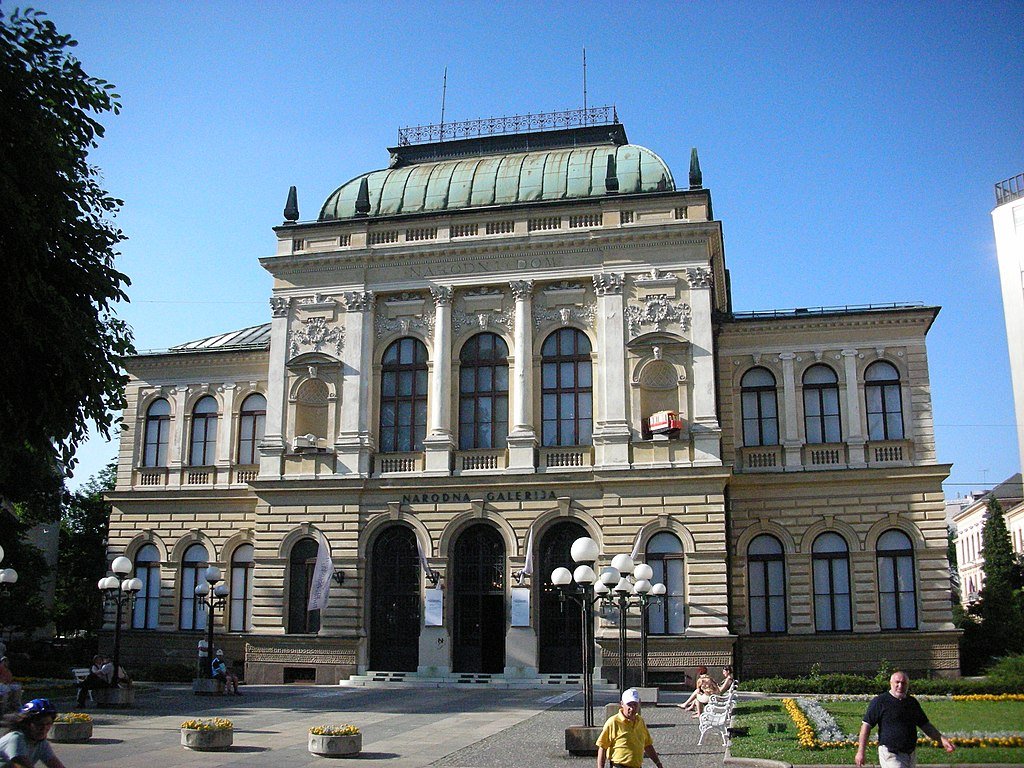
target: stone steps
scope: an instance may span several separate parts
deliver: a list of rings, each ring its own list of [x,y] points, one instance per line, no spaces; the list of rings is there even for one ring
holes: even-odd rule
[[[582,676],[578,674],[549,674],[532,677],[507,677],[501,674],[457,673],[440,676],[427,676],[411,672],[369,671],[339,682],[339,686],[348,687],[381,688],[474,688],[485,687],[491,689],[580,689],[582,685]],[[617,687],[602,680],[594,680],[594,695],[617,697]]]

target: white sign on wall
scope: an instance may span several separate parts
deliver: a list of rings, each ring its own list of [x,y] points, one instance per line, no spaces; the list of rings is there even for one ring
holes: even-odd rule
[[[511,617],[511,625],[514,627],[526,627],[530,626],[530,588],[512,588]]]
[[[425,626],[443,626],[443,590],[440,588],[431,588],[426,590],[425,595]]]

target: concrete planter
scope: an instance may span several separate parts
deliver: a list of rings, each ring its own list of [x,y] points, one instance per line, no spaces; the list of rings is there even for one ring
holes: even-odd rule
[[[48,738],[50,741],[58,743],[80,743],[88,741],[93,735],[93,722],[54,722],[49,733]]]
[[[222,695],[224,692],[224,684],[219,680],[208,678],[198,678],[193,680],[193,693],[200,696],[217,695]]]
[[[565,748],[568,753],[575,756],[596,756],[598,750],[596,742],[602,731],[602,727],[573,726],[565,729]]]
[[[233,729],[200,730],[181,728],[181,744],[185,747],[197,751],[214,751],[227,749],[233,742]]]
[[[100,708],[126,708],[134,705],[134,687],[129,685],[124,687],[116,688],[103,688],[93,689],[92,693],[96,706]]]
[[[308,752],[321,757],[343,757],[355,755],[361,751],[362,741],[362,733],[351,735],[338,736],[332,735],[319,735],[309,734],[308,741]]]

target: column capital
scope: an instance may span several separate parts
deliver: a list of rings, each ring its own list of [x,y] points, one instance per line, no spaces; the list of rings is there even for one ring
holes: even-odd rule
[[[273,317],[287,317],[291,304],[291,298],[282,296],[273,296],[269,300]]]
[[[624,277],[622,273],[601,273],[593,275],[593,284],[597,295],[601,296],[618,294],[622,293]]]
[[[792,361],[796,359],[796,354],[792,352],[784,352],[777,355],[781,361]]]
[[[510,282],[510,286],[513,296],[516,301],[520,301],[525,300],[531,297],[534,285],[534,281],[530,280],[524,281],[514,281]]]
[[[435,307],[450,306],[452,302],[454,291],[452,287],[446,286],[431,286],[429,290],[434,301]]]
[[[373,305],[374,295],[373,291],[349,291],[344,293],[344,302],[347,311],[353,311],[364,312],[370,309]]]
[[[855,358],[859,356],[859,351],[855,349],[845,349],[840,352],[841,356],[845,358]]]

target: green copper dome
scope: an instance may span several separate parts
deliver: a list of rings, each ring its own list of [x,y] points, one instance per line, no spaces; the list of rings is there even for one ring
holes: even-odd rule
[[[319,221],[353,218],[357,215],[356,203],[362,180],[366,179],[369,198],[368,216],[428,213],[497,205],[606,196],[610,188],[619,195],[676,190],[672,174],[664,162],[651,150],[638,145],[605,143],[598,145],[498,153],[414,163],[375,171],[356,177],[339,188],[328,197],[319,215]],[[614,174],[619,187],[608,183],[609,157],[614,157]]]

